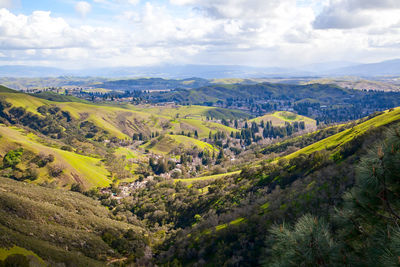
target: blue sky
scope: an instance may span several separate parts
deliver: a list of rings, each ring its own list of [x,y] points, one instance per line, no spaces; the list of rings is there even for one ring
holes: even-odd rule
[[[36,1],[22,0],[0,0],[0,65],[13,64],[55,66],[75,69],[80,68],[103,66],[135,66],[167,64],[228,64],[262,66],[297,67],[313,63],[335,61],[372,62],[395,58],[400,54],[400,1],[396,0],[161,0],[155,1],[133,0],[40,0]]]

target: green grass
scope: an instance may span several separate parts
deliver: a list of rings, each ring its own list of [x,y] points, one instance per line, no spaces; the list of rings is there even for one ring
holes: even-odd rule
[[[17,93],[13,90],[4,87],[0,92],[0,97],[4,97],[6,101],[10,102],[13,106],[25,108],[28,111],[40,115],[37,111],[37,108],[44,105],[55,105],[65,111],[70,112],[71,116],[78,120],[87,120],[93,123],[98,127],[108,132],[112,136],[122,139],[130,139],[134,133],[142,132],[147,133],[155,132],[166,133],[172,132],[179,133],[182,131],[194,133],[197,130],[200,139],[208,137],[209,132],[224,131],[227,135],[238,130],[217,123],[205,121],[210,111],[214,111],[225,116],[231,115],[234,111],[212,107],[198,106],[155,107],[153,106],[136,106],[128,104],[119,104],[115,103],[103,104],[92,104],[88,102],[62,95],[58,95],[53,93],[44,93],[40,96],[57,101],[52,101],[36,97],[32,95]],[[169,121],[172,128],[162,128]]]
[[[57,93],[51,92],[42,92],[38,93],[32,94],[32,96],[48,100],[58,102],[71,102],[86,103],[88,104],[89,102],[85,100],[72,96],[66,95],[62,95]]]
[[[102,266],[107,264],[97,261],[102,254],[104,260],[109,257],[118,258],[118,254],[110,253],[110,248],[102,239],[100,235],[105,229],[112,229],[122,233],[132,228],[139,235],[144,236],[145,230],[133,222],[129,224],[115,220],[110,212],[97,201],[78,193],[42,187],[5,178],[0,178],[0,228],[2,247],[15,247],[12,252],[21,252],[27,254],[36,253],[42,260],[68,263],[72,266]],[[11,252],[0,248],[1,257]]]
[[[363,134],[370,129],[379,127],[390,123],[396,121],[400,120],[400,107],[390,112],[388,111],[381,115],[377,116],[358,125],[352,128],[348,129],[329,137],[315,143],[286,156],[287,159],[291,159],[301,154],[308,154],[325,149],[329,150],[336,151],[343,145],[358,136]]]
[[[51,102],[47,100],[34,97],[26,94],[18,93],[8,93],[0,92],[0,97],[4,97],[6,101],[13,105],[13,106],[26,108],[24,109],[35,114],[40,114],[37,112],[37,108],[44,105],[49,105]]]
[[[199,177],[184,179],[174,179],[174,182],[181,182],[189,184],[193,184],[195,182],[201,181],[205,181],[219,179],[229,176],[238,174],[242,171],[233,171],[235,172],[230,172],[222,174],[213,175],[207,176]]]
[[[17,254],[23,255],[29,258],[35,258],[37,263],[40,265],[38,266],[47,266],[47,264],[35,253],[31,251],[21,247],[17,246],[14,246],[10,248],[0,248],[0,261],[3,260],[5,260],[8,256],[12,255]]]
[[[259,207],[263,210],[264,210],[268,209],[270,205],[269,202],[267,202]]]
[[[65,169],[64,173],[69,177],[67,183],[72,183],[76,182],[72,175],[73,174],[77,174],[82,181],[84,187],[88,188],[100,186],[102,187],[107,186],[112,182],[109,178],[109,173],[105,168],[99,159],[94,158],[55,148],[46,146],[38,141],[38,137],[31,133],[28,134],[23,130],[16,127],[9,127],[0,124],[0,134],[4,140],[0,143],[0,153],[4,154],[14,146],[11,144],[19,145],[26,149],[30,150],[36,153],[42,152],[46,154],[53,154],[55,157],[55,163],[62,165]],[[50,177],[41,177],[35,182],[42,182]]]
[[[240,78],[225,78],[221,79],[214,79],[210,82],[212,83],[217,84],[231,84],[240,83],[244,82],[244,79]]]
[[[18,93],[18,91],[14,90],[4,86],[0,85],[0,93]]]
[[[278,111],[273,113],[267,114],[263,116],[252,119],[250,122],[254,121],[258,123],[262,121],[267,122],[267,121],[271,121],[274,126],[284,126],[286,121],[291,123],[304,121],[306,128],[315,128],[316,126],[316,121],[310,118],[287,111]]]
[[[130,159],[134,159],[143,158],[143,155],[139,152],[135,150],[130,149],[126,147],[118,147],[115,151],[115,155],[120,156],[125,156],[125,158],[129,160]]]
[[[158,154],[169,154],[173,149],[177,147],[181,147],[185,149],[191,149],[196,147],[200,150],[206,150],[219,152],[219,150],[210,144],[207,143],[194,138],[189,137],[181,135],[173,135],[167,134],[156,138],[141,146],[143,149],[147,149],[152,152]]]

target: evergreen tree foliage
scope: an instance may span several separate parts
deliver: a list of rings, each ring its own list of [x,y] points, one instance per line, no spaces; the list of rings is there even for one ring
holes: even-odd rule
[[[284,224],[278,226],[274,226],[270,231],[275,241],[270,252],[272,256],[263,262],[264,266],[338,266],[338,245],[333,239],[330,232],[328,224],[322,219],[307,214],[300,218],[292,229]]]
[[[346,193],[344,197],[344,204],[342,209],[338,210],[336,218],[338,223],[339,235],[342,239],[346,248],[348,260],[370,266],[398,266],[400,263],[400,230],[399,226],[400,220],[400,169],[400,135],[397,130],[383,143],[369,153],[361,162],[358,168],[356,183],[350,192]]]

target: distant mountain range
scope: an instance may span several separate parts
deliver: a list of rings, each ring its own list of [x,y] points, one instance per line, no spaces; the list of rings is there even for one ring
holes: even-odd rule
[[[241,78],[259,78],[263,77],[267,78],[276,77],[313,77],[336,76],[352,76],[369,77],[391,75],[400,75],[400,59],[394,59],[377,63],[365,64],[361,64],[349,62],[330,62],[307,65],[297,69],[270,67],[257,67],[233,65],[168,65],[144,67],[121,67],[99,68],[76,70],[67,70],[58,68],[35,66],[28,66],[16,65],[0,66],[0,77],[43,77],[74,76],[121,77],[150,77],[179,78],[198,77],[207,79],[216,78],[228,78],[232,77]]]

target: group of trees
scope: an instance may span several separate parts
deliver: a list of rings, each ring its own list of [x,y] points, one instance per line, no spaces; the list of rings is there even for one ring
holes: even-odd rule
[[[0,176],[7,177],[21,181],[26,180],[36,180],[39,176],[39,169],[46,167],[48,174],[52,177],[58,177],[62,173],[65,168],[58,164],[52,164],[56,158],[51,154],[47,154],[42,153],[36,154],[31,151],[21,148],[10,150],[4,155],[1,166],[0,164]]]
[[[330,216],[326,218],[316,215],[307,214],[299,218],[293,227],[284,224],[273,227],[270,231],[272,242],[271,249],[264,258],[265,266],[395,266],[399,265],[400,245],[400,200],[398,196],[400,189],[399,181],[400,177],[399,167],[400,157],[400,135],[398,131],[389,136],[385,143],[374,148],[369,154],[364,157],[358,166],[355,184],[350,190],[343,195],[343,202],[337,210]]]
[[[295,133],[305,129],[305,125],[304,121],[290,123],[286,121],[284,126],[274,126],[270,120],[266,122],[262,121],[258,124],[253,121],[250,126],[248,124],[246,120],[243,128],[235,134],[232,131],[231,137],[238,139],[245,145],[247,146],[264,138],[271,138],[269,139],[281,138],[292,135]]]
[[[356,149],[344,148],[342,156],[338,162],[331,158],[331,151],[322,151],[274,163],[268,163],[256,168],[245,168],[239,176],[228,177],[208,183],[208,192],[201,200],[203,210],[193,217],[192,223],[195,227],[183,230],[166,242],[159,260],[163,262],[179,262],[183,264],[200,264],[253,266],[263,264],[270,266],[398,266],[398,214],[400,210],[400,204],[396,196],[400,193],[398,165],[400,158],[400,135],[396,133],[387,139],[383,145],[366,154],[365,147],[386,138],[382,128],[359,137],[359,141],[348,144]],[[232,223],[240,217],[243,223]],[[364,148],[360,148],[360,144],[364,144]],[[359,162],[360,155],[363,159]]]

